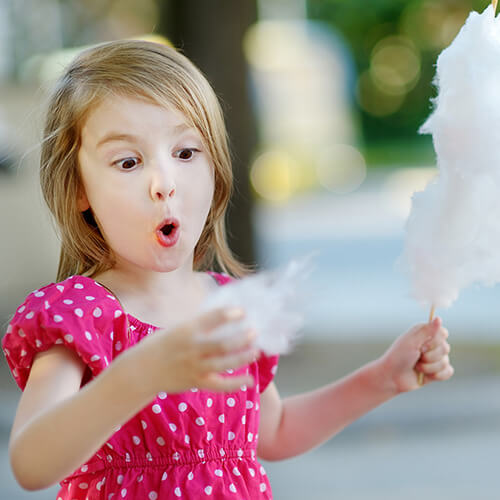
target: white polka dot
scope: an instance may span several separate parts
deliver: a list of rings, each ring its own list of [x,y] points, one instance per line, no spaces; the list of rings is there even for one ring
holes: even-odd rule
[[[112,330],[110,333],[110,338],[112,341],[114,337],[114,333]]]
[[[243,425],[247,424],[246,423],[246,415],[243,415],[241,420]]]
[[[208,408],[212,407],[213,402],[212,398],[208,398],[207,400],[207,404],[206,402]]]
[[[258,411],[259,409],[259,404],[257,401],[255,405],[255,410]]]
[[[111,455],[107,455],[107,458],[108,462],[112,462],[113,458]]]
[[[230,441],[235,439],[235,434],[231,431],[229,431],[228,434],[228,440]]]
[[[230,397],[230,398],[227,399],[227,405],[230,407],[234,407],[235,405],[235,399]]]
[[[86,336],[87,340],[91,341],[92,340],[92,336],[90,332],[86,331],[85,334],[85,338]]]
[[[65,299],[64,298],[63,303],[67,305],[71,305],[73,304],[73,300],[69,299]]]
[[[126,462],[130,462],[131,460],[130,454],[127,451],[125,454],[125,458]]]
[[[185,435],[184,440],[186,444],[189,444],[190,442],[190,437],[189,435]]]
[[[37,347],[40,348],[42,347],[42,342],[38,339],[37,338],[35,342]]]
[[[30,319],[34,317],[34,313],[35,312],[31,311],[30,312],[26,314],[26,319]]]
[[[64,334],[64,339],[69,343],[73,342],[73,340],[74,340],[72,335],[68,334],[66,334],[65,336]]]
[[[56,287],[60,292],[64,291],[64,286],[60,285],[57,285]]]
[[[142,474],[138,476],[137,481],[138,483],[139,481],[139,483],[143,481],[143,476]]]
[[[252,468],[250,468],[248,469],[251,476],[254,477],[255,477],[255,470]]]
[[[37,297],[43,297],[45,295],[43,291],[39,291],[34,294]]]
[[[158,393],[159,400],[160,399],[162,399],[163,400],[167,398],[167,393],[163,392],[162,392]]]
[[[210,486],[206,486],[204,490],[206,495],[211,495],[212,491],[212,487]]]
[[[261,483],[260,486],[260,490],[261,492],[265,492],[267,488],[266,484],[265,483]]]
[[[265,470],[262,465],[261,467],[260,465],[260,471],[261,475],[266,475],[266,471]]]
[[[222,415],[219,415],[218,419],[220,423],[224,423],[225,419],[225,418],[224,414],[220,414]]]
[[[132,437],[134,444],[139,445],[141,441],[139,437],[137,436],[133,436],[133,439]]]
[[[105,443],[107,447],[108,446],[110,449],[114,449],[112,445],[108,442]]]
[[[177,429],[177,426],[173,423],[169,423],[169,427],[174,433]]]
[[[234,370],[232,369],[228,369],[225,371],[229,374],[233,374],[234,372]]]
[[[242,457],[243,455],[243,451],[241,448],[237,450],[237,453],[238,457]]]
[[[194,393],[198,392],[198,388],[194,387],[189,390],[192,390],[190,391]]]
[[[85,287],[81,284],[78,283],[74,285],[74,288],[78,289],[82,289]]]
[[[179,411],[184,412],[187,408],[187,404],[185,402],[181,402],[178,406]]]
[[[63,344],[63,340],[59,338],[55,341],[55,344]]]
[[[61,322],[63,321],[63,317],[59,315],[54,315],[53,318],[53,320],[57,323]]]
[[[49,309],[50,307],[50,305],[48,301],[45,301],[45,309]]]
[[[182,494],[180,488],[178,487],[176,487],[174,491],[174,493],[177,497],[181,497]]]
[[[252,401],[247,400],[246,403],[246,408],[249,409],[253,408],[253,406],[254,406]]]
[[[117,318],[121,316],[122,315],[122,311],[120,310],[116,310],[114,314],[114,317]]]
[[[117,341],[115,345],[115,349],[118,351],[120,351],[122,348],[122,343],[119,341]]]
[[[193,472],[189,472],[187,477],[188,479],[189,480],[193,480],[194,476]]]
[[[179,459],[180,461],[180,453],[178,452],[174,452],[172,456],[174,460],[178,461]]]
[[[82,318],[84,314],[82,309],[78,308],[74,310],[75,314],[79,317]]]
[[[215,475],[219,477],[222,477],[223,475],[223,471],[220,469],[216,469],[214,472]]]
[[[93,355],[90,360],[92,362],[94,362],[100,359],[100,356],[96,354],[97,355]]]
[[[95,300],[95,297],[91,296],[86,296],[86,298],[85,296],[86,300],[91,301]]]
[[[105,296],[113,300],[116,300],[114,296],[108,294],[108,295]]]
[[[120,476],[119,474],[117,478],[117,482],[119,485],[123,484],[124,476],[120,474]]]
[[[240,388],[242,392],[243,390],[243,392],[247,391],[247,387],[246,385],[242,385]]]
[[[241,476],[241,474],[238,468],[236,467],[234,467],[232,471],[234,475],[239,476]]]
[[[79,488],[82,489],[88,489],[88,483],[83,482],[79,484]]]
[[[165,441],[163,437],[159,436],[156,440],[158,444],[158,445],[163,446],[165,445]]]
[[[225,456],[225,452],[223,448],[222,447],[219,451],[219,452],[221,456]]]
[[[203,418],[204,417],[198,417],[195,422],[199,426],[201,426],[205,424],[205,422]]]
[[[199,449],[197,452],[198,456],[203,459],[205,457],[205,453],[203,449]]]
[[[248,433],[247,437],[248,441],[248,442],[252,442],[253,440],[253,433]]]
[[[141,420],[141,424],[143,429],[145,430],[147,427],[147,423],[143,420]]]
[[[278,366],[277,365],[273,365],[270,371],[271,371],[272,374],[275,375],[277,371]]]
[[[229,490],[234,493],[238,492],[237,491],[235,486],[232,482],[229,486]]]
[[[11,324],[9,324],[7,328],[6,334],[7,333],[11,333],[13,329]]]
[[[18,308],[17,312],[20,313],[24,312],[24,311],[26,308],[27,307],[23,305],[19,308]]]
[[[161,480],[164,481],[166,480],[168,476],[167,472],[164,472],[162,476]]]
[[[24,338],[26,336],[23,330],[21,329],[19,329],[18,332],[19,337]]]
[[[123,499],[126,496],[127,492],[127,491],[124,487],[121,491],[121,495]]]
[[[147,452],[146,455],[147,460],[149,461],[153,461],[153,458],[150,452]]]
[[[209,430],[207,433],[207,440],[209,441],[213,439],[213,435]]]
[[[158,496],[157,492],[153,491],[149,492],[148,496],[149,500],[157,500]]]
[[[96,307],[93,312],[93,316],[97,318],[102,316],[102,309],[98,307]]]

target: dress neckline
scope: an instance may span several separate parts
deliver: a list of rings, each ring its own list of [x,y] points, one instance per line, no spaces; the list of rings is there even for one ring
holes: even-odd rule
[[[71,278],[82,278],[86,280],[90,280],[94,285],[101,287],[106,290],[113,299],[117,301],[121,309],[128,319],[129,321],[134,327],[143,329],[144,328],[149,331],[150,329],[157,330],[162,328],[160,327],[143,321],[131,314],[127,312],[118,298],[108,287],[94,279],[88,276],[79,275],[75,275]],[[227,282],[227,278],[223,275],[219,273],[211,271],[205,271],[205,273],[211,276],[216,282],[218,286],[221,286]]]

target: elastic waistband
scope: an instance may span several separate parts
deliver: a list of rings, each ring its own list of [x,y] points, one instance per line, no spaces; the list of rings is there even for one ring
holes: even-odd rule
[[[84,475],[96,473],[108,469],[139,468],[139,469],[158,468],[163,468],[175,466],[198,465],[213,461],[219,461],[239,459],[256,461],[256,448],[244,449],[210,448],[209,449],[200,449],[196,451],[190,451],[174,452],[170,455],[158,456],[153,456],[148,453],[144,456],[118,455],[114,452],[103,457],[101,453],[95,456],[94,459],[75,471],[72,475],[65,478],[68,480]]]

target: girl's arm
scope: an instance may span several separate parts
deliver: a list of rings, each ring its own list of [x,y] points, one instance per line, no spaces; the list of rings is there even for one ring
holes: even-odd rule
[[[181,392],[194,386],[219,391],[234,391],[244,384],[252,385],[253,380],[246,376],[223,377],[218,374],[227,368],[237,368],[253,360],[257,352],[251,346],[255,335],[247,330],[231,338],[217,339],[206,334],[212,329],[227,322],[241,319],[241,315],[219,310],[205,315],[172,331],[158,331],[124,352],[104,371],[79,391],[85,366],[75,353],[62,346],[55,346],[37,355],[31,369],[29,378],[20,402],[11,434],[9,446],[10,460],[15,477],[23,488],[34,490],[49,487],[70,474],[91,457],[113,433],[118,426],[123,424],[153,399],[159,391]]]
[[[448,356],[450,347],[446,341],[448,334],[441,326],[440,320],[436,319],[431,325],[417,325],[396,341],[382,358],[366,365],[350,375],[332,384],[311,392],[281,400],[275,385],[271,383],[261,396],[261,422],[259,430],[258,452],[260,457],[266,460],[277,460],[289,458],[305,452],[329,439],[355,420],[396,395],[419,387],[415,367],[426,375],[425,382],[449,379],[453,373]]]

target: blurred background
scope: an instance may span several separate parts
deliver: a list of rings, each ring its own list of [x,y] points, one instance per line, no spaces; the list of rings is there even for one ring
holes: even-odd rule
[[[224,106],[233,152],[237,191],[229,216],[231,246],[241,259],[267,270],[313,253],[313,270],[304,287],[307,300],[305,333],[294,352],[281,360],[276,382],[283,396],[310,389],[338,378],[382,354],[394,339],[414,323],[426,321],[429,312],[411,300],[409,283],[395,266],[401,251],[412,192],[423,189],[436,172],[431,138],[417,133],[431,109],[436,57],[453,40],[471,10],[484,11],[488,0],[210,0],[0,0],[0,329],[3,334],[16,306],[33,290],[55,280],[59,243],[38,187],[38,161],[44,106],[48,90],[65,64],[83,47],[112,39],[139,37],[175,44],[202,69],[215,88]],[[359,420],[323,446],[295,460],[266,464],[276,499],[486,499],[499,499],[498,450],[500,443],[500,289],[477,287],[466,289],[450,310],[437,311],[450,331],[456,374],[452,381],[397,398]],[[0,499],[55,499],[57,488],[35,493],[22,492],[13,479],[7,459],[8,435],[20,394],[2,356],[0,363]]]

